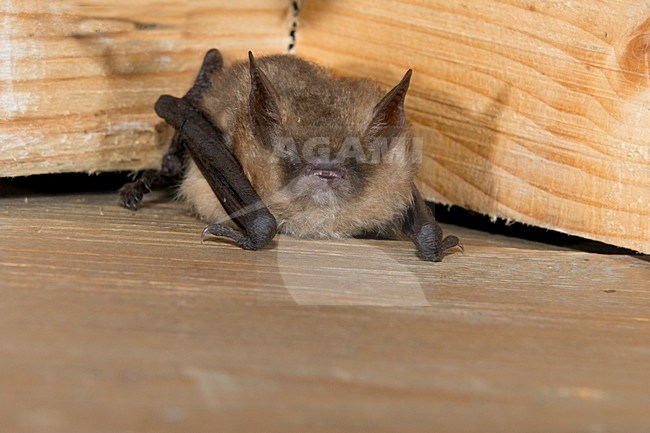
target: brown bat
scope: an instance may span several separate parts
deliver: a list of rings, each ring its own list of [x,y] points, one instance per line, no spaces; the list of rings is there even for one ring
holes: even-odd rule
[[[438,262],[453,247],[463,247],[456,236],[445,237],[413,183],[419,164],[419,156],[403,108],[411,74],[409,69],[397,86],[385,95],[376,82],[365,79],[340,77],[321,67],[291,55],[275,55],[256,59],[249,52],[249,61],[225,67],[218,49],[208,51],[193,88],[182,99],[163,94],[155,105],[156,113],[177,130],[159,171],[145,171],[140,178],[122,187],[119,200],[124,207],[136,210],[145,193],[155,188],[180,183],[180,196],[208,225],[202,234],[228,237],[244,249],[255,250],[266,246],[278,231],[298,237],[327,238],[376,235],[392,237],[407,236],[415,243],[419,257]]]

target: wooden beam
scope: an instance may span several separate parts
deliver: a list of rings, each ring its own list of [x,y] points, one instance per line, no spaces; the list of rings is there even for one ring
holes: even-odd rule
[[[285,52],[289,44],[290,6],[288,0],[219,2],[209,0],[157,2],[150,0],[35,2],[8,0],[0,8],[2,23],[0,40],[0,176],[14,176],[40,173],[127,170],[157,167],[168,142],[167,131],[152,110],[155,99],[162,93],[183,94],[190,86],[204,54],[209,48],[218,47],[228,59],[243,57],[251,49],[259,53]]]
[[[648,253],[650,249],[650,3],[625,0],[557,2],[515,0],[462,2],[405,0],[397,1],[367,0],[310,0],[302,7],[297,53],[347,74],[375,77],[387,86],[395,85],[407,68],[415,69],[407,102],[408,116],[417,124],[416,135],[422,139],[424,150],[419,182],[427,199],[465,207],[488,215],[544,227]]]
[[[115,193],[0,198],[0,432],[202,432],[432,432],[645,432],[650,424],[648,344],[650,340],[650,268],[645,257],[591,253],[451,226],[444,229],[463,238],[467,251],[434,264],[418,260],[410,242],[363,240],[299,240],[280,235],[270,248],[251,253],[224,242],[199,241],[203,223],[188,215],[181,205],[150,196],[138,213],[117,207]]]

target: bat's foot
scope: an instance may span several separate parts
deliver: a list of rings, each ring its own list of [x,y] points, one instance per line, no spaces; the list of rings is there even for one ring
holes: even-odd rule
[[[168,151],[164,157],[161,170],[147,170],[143,172],[137,180],[126,184],[119,190],[119,202],[122,206],[135,211],[139,208],[139,204],[143,199],[144,195],[157,188],[164,187],[176,181],[180,176],[182,172],[182,165],[179,154],[182,147],[180,135],[176,134]]]
[[[150,192],[150,188],[142,178],[132,182],[128,183],[121,187],[119,191],[119,203],[124,207],[134,211],[138,210],[139,204],[143,198],[145,193]]]
[[[418,256],[426,261],[439,262],[447,255],[452,254],[454,249],[459,249],[464,252],[464,248],[458,237],[452,235],[442,238],[442,232],[439,226],[430,223],[422,225],[418,233],[412,239],[417,248]]]

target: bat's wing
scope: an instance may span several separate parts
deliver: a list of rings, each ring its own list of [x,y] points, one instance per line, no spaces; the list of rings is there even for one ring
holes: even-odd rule
[[[443,238],[443,234],[442,230],[437,222],[415,186],[412,186],[413,200],[412,206],[408,210],[406,218],[403,225],[403,232],[413,241],[417,248],[418,256],[425,260],[437,262],[441,261],[444,256],[450,253],[450,249],[458,247],[463,251],[463,246],[459,239],[455,236],[448,236]]]
[[[122,204],[132,209],[136,209],[142,195],[153,187],[170,181],[179,177],[182,171],[181,157],[184,152],[188,152],[232,220],[240,227],[242,231],[220,224],[211,224],[204,230],[203,235],[209,234],[228,237],[244,249],[256,249],[264,247],[272,240],[277,230],[276,220],[263,203],[245,175],[239,162],[225,144],[224,133],[213,125],[197,107],[205,91],[210,89],[212,75],[223,68],[223,60],[218,50],[214,49],[207,52],[193,88],[182,99],[166,95],[161,96],[155,106],[156,113],[176,130],[170,149],[163,159],[163,169],[158,172],[145,172],[141,178],[124,186],[120,192]]]
[[[229,237],[244,249],[257,249],[265,246],[273,239],[277,229],[276,220],[263,203],[245,175],[239,162],[225,144],[224,133],[212,125],[198,109],[185,98],[177,98],[167,95],[162,95],[154,106],[157,114],[173,126],[183,139],[187,150],[229,215],[244,231],[239,231],[220,224],[214,224],[207,227],[203,234]]]

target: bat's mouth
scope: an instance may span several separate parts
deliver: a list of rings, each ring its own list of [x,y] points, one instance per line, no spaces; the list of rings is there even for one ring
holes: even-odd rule
[[[329,163],[325,163],[315,164],[313,163],[306,166],[297,180],[293,185],[294,193],[298,196],[308,198],[311,203],[320,207],[327,206],[335,206],[339,201],[348,197],[351,192],[351,185],[348,171],[341,165]]]
[[[344,179],[346,177],[344,172],[340,170],[330,169],[311,169],[308,174],[310,176],[314,176],[321,180],[325,182],[333,182]]]
[[[347,173],[345,167],[341,164],[334,163],[330,161],[313,161],[307,165],[303,173],[308,178],[320,181],[327,184],[334,184],[347,179]]]

